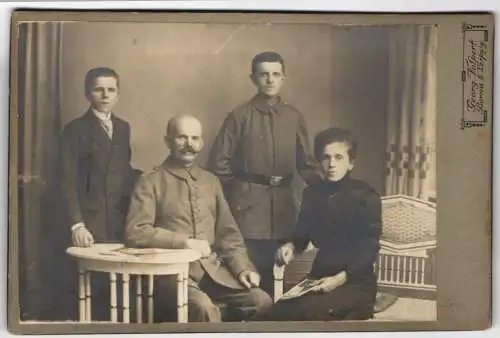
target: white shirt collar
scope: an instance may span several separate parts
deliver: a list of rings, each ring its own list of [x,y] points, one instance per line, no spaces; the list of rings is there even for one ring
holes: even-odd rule
[[[91,108],[92,111],[100,120],[107,121],[111,119],[111,112],[105,113],[99,112],[93,108]]]

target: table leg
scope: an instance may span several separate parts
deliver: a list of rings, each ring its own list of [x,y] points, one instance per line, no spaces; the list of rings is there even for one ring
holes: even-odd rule
[[[187,272],[183,271],[177,275],[177,322],[182,323],[188,323],[188,291],[187,276]]]
[[[137,323],[142,323],[142,310],[143,312],[142,305],[142,276],[137,274],[136,279],[137,283],[136,288],[136,303],[137,301],[136,308],[137,313],[136,315]]]
[[[129,275],[127,274],[123,274],[123,322],[125,323],[129,323],[130,321],[130,315],[129,294]]]
[[[154,288],[154,276],[149,274],[148,279],[148,323],[153,323],[154,319],[154,300],[153,296]]]
[[[188,322],[188,278],[189,274],[187,269],[184,273],[183,278],[183,284],[184,302],[183,306],[184,318],[185,322]]]
[[[118,322],[117,309],[117,277],[116,273],[110,273],[110,317],[112,322],[114,323]]]
[[[91,320],[91,289],[90,272],[86,270],[85,275],[85,298],[86,306],[85,304],[86,310],[86,321],[90,322]]]
[[[183,323],[183,306],[184,302],[183,297],[184,297],[183,288],[183,275],[182,273],[178,273],[176,277],[177,285],[177,322],[179,323]]]
[[[84,270],[80,268],[79,273],[79,320],[80,322],[84,322],[86,318],[86,312],[85,285],[85,270]]]

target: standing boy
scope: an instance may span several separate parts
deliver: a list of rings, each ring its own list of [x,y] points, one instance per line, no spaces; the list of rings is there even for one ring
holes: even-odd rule
[[[250,77],[258,92],[250,101],[236,108],[227,115],[222,127],[213,144],[207,167],[218,176],[223,184],[231,209],[245,239],[250,257],[262,276],[262,288],[271,294],[273,281],[272,272],[276,248],[291,235],[296,218],[298,204],[294,199],[291,183],[296,169],[306,184],[313,184],[318,178],[314,160],[310,153],[309,139],[305,121],[301,113],[292,106],[281,99],[279,93],[285,79],[285,65],[281,56],[274,52],[265,52],[255,56],[252,62]]]
[[[95,68],[88,71],[85,80],[85,95],[90,104],[88,110],[81,116],[66,124],[61,136],[59,153],[60,167],[60,187],[65,220],[63,230],[65,247],[72,246],[87,247],[97,242],[122,242],[125,220],[127,212],[130,192],[134,183],[135,173],[130,164],[131,157],[130,138],[131,133],[129,124],[115,115],[112,110],[118,99],[120,85],[119,76],[114,70],[107,68]],[[68,276],[71,290],[76,281],[73,276]],[[109,294],[105,288],[105,281],[103,281],[102,289],[103,295]],[[68,274],[76,275],[75,271],[71,270]]]

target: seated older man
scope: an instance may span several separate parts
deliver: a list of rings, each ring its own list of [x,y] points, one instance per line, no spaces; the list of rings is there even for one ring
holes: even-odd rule
[[[126,226],[126,241],[128,246],[164,248],[189,248],[199,251],[203,258],[190,265],[190,275],[188,291],[189,322],[218,322],[222,320],[219,308],[215,303],[227,304],[228,309],[253,308],[252,316],[265,312],[272,304],[271,298],[259,288],[260,277],[247,255],[246,247],[238,227],[230,211],[217,178],[197,165],[195,160],[203,146],[202,127],[199,121],[191,116],[184,115],[171,119],[167,126],[165,141],[171,152],[165,161],[151,173],[140,178],[131,197],[131,203]],[[157,290],[158,294],[169,294],[175,299],[167,278],[158,278]]]

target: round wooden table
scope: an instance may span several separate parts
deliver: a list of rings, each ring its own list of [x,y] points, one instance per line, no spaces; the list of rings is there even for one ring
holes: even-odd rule
[[[137,322],[142,323],[142,276],[148,276],[148,322],[153,323],[153,279],[155,275],[177,275],[177,310],[178,322],[185,324],[188,320],[188,283],[189,263],[199,259],[200,255],[197,251],[186,249],[136,249],[126,248],[121,244],[95,244],[90,247],[71,247],[67,249],[67,253],[78,261],[79,273],[79,321],[84,322],[91,322],[91,302],[90,271],[109,273],[110,277],[110,304],[111,322],[118,322],[117,306],[117,274],[122,274],[123,292],[123,323],[130,323],[129,300],[129,285],[130,275],[136,275],[137,281],[136,289],[137,307]]]

